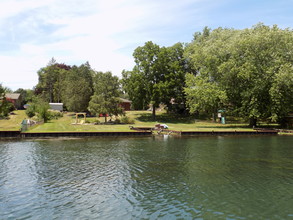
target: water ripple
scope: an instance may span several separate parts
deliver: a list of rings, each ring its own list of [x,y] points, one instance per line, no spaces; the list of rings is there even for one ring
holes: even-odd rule
[[[157,139],[148,138],[116,139],[46,140],[20,142],[16,141],[0,142],[0,219],[288,219],[293,216],[291,209],[292,204],[293,178],[292,173],[293,163],[290,157],[292,151],[287,138],[282,142],[283,138],[274,138],[237,139],[236,138],[199,138]]]

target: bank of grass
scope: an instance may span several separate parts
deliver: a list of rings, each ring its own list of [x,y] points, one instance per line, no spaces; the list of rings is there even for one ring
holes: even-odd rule
[[[75,121],[75,113],[64,113],[64,116],[56,120],[52,120],[47,123],[31,127],[27,132],[68,132],[75,131],[79,132],[83,131],[102,132],[115,132],[132,131],[128,126],[143,127],[154,127],[156,123],[167,124],[170,130],[183,131],[251,131],[252,129],[247,126],[247,123],[241,123],[238,121],[234,122],[228,121],[225,125],[218,123],[214,123],[210,120],[200,120],[196,119],[192,116],[183,116],[172,114],[168,114],[164,111],[157,111],[156,121],[152,119],[152,113],[149,111],[127,111],[126,116],[134,120],[135,123],[131,125],[127,124],[103,124],[104,118],[95,117],[87,118],[87,121],[92,122],[100,122],[100,124],[93,124],[93,123],[78,125],[74,125]],[[26,118],[25,111],[15,111],[13,115],[10,115],[8,120],[4,119],[0,120],[0,130],[19,130],[21,121]]]
[[[74,125],[75,119],[73,113],[67,113],[61,118],[57,120],[53,120],[47,123],[33,127],[27,132],[53,132],[82,131],[105,132],[113,132],[134,131],[130,130],[129,126],[142,127],[154,127],[158,123],[167,124],[170,130],[185,131],[209,131],[226,130],[226,131],[233,130],[242,131],[253,130],[247,127],[247,124],[231,123],[223,125],[218,123],[214,123],[210,121],[197,120],[193,117],[180,116],[171,114],[168,114],[163,111],[157,113],[156,121],[152,119],[152,115],[150,111],[126,111],[126,116],[134,120],[135,123],[131,125],[127,124],[103,124],[105,118],[87,118],[87,121],[94,122],[100,121],[100,124],[93,125],[93,123],[87,124],[78,125]]]
[[[20,129],[20,125],[23,119],[27,118],[25,111],[21,110],[16,110],[18,111],[15,111],[6,118],[4,119],[0,119],[0,131],[9,131],[18,130]]]

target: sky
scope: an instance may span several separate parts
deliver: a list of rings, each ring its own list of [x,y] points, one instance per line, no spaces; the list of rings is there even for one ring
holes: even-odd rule
[[[171,46],[178,42],[187,43],[191,41],[195,32],[202,31],[205,26],[213,29],[221,27],[240,29],[250,28],[260,22],[270,26],[276,24],[281,28],[292,28],[293,22],[293,0],[60,0],[0,0],[0,83],[5,87],[15,90],[19,88],[32,89],[38,82],[37,70],[46,66],[53,57],[59,63],[78,66],[88,61],[93,69],[97,71],[110,71],[121,78],[122,69],[131,70],[134,65],[132,53],[139,46],[143,46],[145,42],[150,41],[161,46]]]

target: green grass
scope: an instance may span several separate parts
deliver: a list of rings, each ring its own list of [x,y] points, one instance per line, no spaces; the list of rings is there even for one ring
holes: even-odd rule
[[[195,131],[228,130],[252,130],[245,125],[247,124],[229,124],[223,125],[218,123],[214,123],[207,121],[199,121],[190,116],[186,117],[175,115],[166,114],[165,112],[157,112],[156,120],[152,120],[152,116],[150,111],[129,111],[125,114],[129,117],[135,119],[135,124],[131,126],[142,127],[154,127],[158,123],[163,123],[168,125],[170,130],[187,131]],[[77,125],[73,125],[75,118],[69,113],[57,120],[53,120],[47,123],[31,128],[28,132],[47,132],[62,131],[60,132],[69,131],[95,131],[99,132],[124,131],[131,131],[128,125],[117,125],[119,124],[109,125],[101,124],[97,125],[89,124]],[[99,120],[100,122],[104,122],[104,118],[86,118],[90,121],[94,121]]]
[[[131,118],[135,120],[135,124],[131,126],[142,127],[154,127],[158,123],[163,123],[168,125],[170,130],[185,131],[232,131],[236,130],[239,131],[248,131],[253,129],[247,127],[247,123],[231,122],[228,121],[225,125],[218,123],[214,123],[209,120],[200,120],[196,119],[192,116],[184,116],[173,114],[168,114],[164,111],[157,111],[156,121],[152,119],[152,113],[149,111],[129,111],[125,114]],[[96,125],[92,124],[74,125],[75,121],[75,113],[66,113],[63,117],[56,120],[52,120],[47,123],[35,126],[30,128],[27,132],[56,132],[79,131],[95,131],[100,132],[131,131],[128,125],[120,125],[116,124],[112,125],[108,124],[100,124]],[[9,120],[4,119],[0,120],[0,130],[19,130],[21,121],[26,118],[25,111],[14,111],[15,115],[10,116]],[[98,120],[102,123],[104,122],[104,118],[94,117],[96,118],[87,118],[87,121],[93,122]]]
[[[23,119],[27,118],[25,111],[21,110],[16,110],[18,111],[14,111],[11,115],[9,115],[8,119],[0,119],[0,130],[10,131],[11,130],[18,130],[20,129],[20,125]]]

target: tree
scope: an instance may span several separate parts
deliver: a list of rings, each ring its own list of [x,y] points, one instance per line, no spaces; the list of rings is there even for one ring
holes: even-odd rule
[[[187,72],[192,73],[194,72],[189,63],[187,59],[185,59],[184,54],[185,46],[181,43],[177,43],[172,46],[168,47],[162,47],[159,55],[160,65],[161,70],[164,74],[164,81],[161,86],[160,94],[161,98],[161,102],[167,105],[169,112],[173,111],[178,113],[185,111],[186,107],[185,105],[186,99],[184,91],[185,83],[185,77]]]
[[[127,71],[123,70],[121,83],[124,90],[128,95],[132,102],[132,108],[136,110],[145,110],[148,108],[149,104],[149,99],[147,99],[146,94],[146,89],[144,86],[143,81],[143,77],[137,70],[137,68],[135,68],[131,71]]]
[[[272,83],[272,87],[270,89],[270,95],[272,99],[272,112],[271,117],[272,121],[277,122],[284,126],[284,119],[287,115],[287,114],[293,110],[293,65],[291,64],[286,64],[281,67],[279,71],[275,76]]]
[[[43,99],[49,102],[62,102],[61,98],[62,96],[62,83],[64,80],[66,74],[71,68],[71,67],[65,64],[58,64],[54,58],[52,58],[46,67],[42,68],[38,71],[39,80],[35,90],[38,95],[43,97]]]
[[[191,74],[186,74],[186,86],[185,91],[187,100],[187,104],[190,108],[190,112],[193,113],[198,111],[202,111],[213,114],[213,119],[215,123],[217,116],[218,110],[223,107],[227,99],[226,93],[214,82],[209,81],[208,79],[201,76],[195,76]]]
[[[122,82],[124,90],[127,92],[135,107],[140,107],[145,108],[147,105],[152,104],[153,115],[153,119],[155,119],[156,108],[162,103],[167,105],[170,111],[172,106],[170,102],[172,98],[178,103],[185,103],[185,96],[183,91],[185,74],[189,69],[188,63],[184,56],[184,44],[178,43],[170,47],[160,47],[149,40],[144,46],[136,48],[133,54],[136,64],[132,71],[124,71]]]
[[[120,86],[119,80],[117,76],[112,76],[111,72],[102,73],[104,72],[97,72],[94,77],[94,94],[91,98],[88,109],[91,113],[96,114],[103,114],[105,117],[105,122],[107,122],[107,114],[112,115],[118,116],[123,114],[123,110],[119,105],[120,101],[119,98],[120,90],[119,92]]]
[[[3,87],[1,83],[0,84],[0,117],[7,117],[13,106],[12,103],[8,102],[5,97],[6,91],[7,93],[7,88]]]
[[[186,56],[191,62],[194,68],[200,74],[211,81],[216,82],[219,87],[226,92],[227,98],[227,106],[233,114],[250,119],[250,126],[256,125],[257,119],[274,119],[279,118],[280,114],[284,115],[292,110],[289,103],[283,103],[287,107],[282,107],[283,111],[275,110],[279,109],[272,93],[282,93],[281,97],[291,95],[283,92],[284,90],[277,89],[276,78],[280,78],[279,73],[285,69],[283,67],[293,63],[293,34],[292,30],[287,29],[283,30],[278,28],[277,26],[269,27],[262,24],[259,24],[250,29],[239,30],[218,28],[205,34],[197,34],[195,38],[188,47]],[[287,77],[292,78],[292,75],[286,74]]]
[[[160,93],[161,83],[163,80],[164,75],[162,71],[160,71],[160,65],[158,59],[160,51],[160,47],[152,42],[146,42],[144,46],[136,48],[133,54],[134,59],[136,64],[135,69],[141,75],[142,83],[145,89],[145,98],[152,106],[153,119],[155,119],[155,115],[156,109],[159,105],[161,100],[160,99]]]
[[[48,122],[51,118],[51,113],[50,115],[49,108],[50,108],[49,103],[43,100],[39,97],[34,97],[32,102],[30,102],[28,108],[26,109],[26,113],[28,117],[34,117],[35,115],[40,119],[44,121],[44,123]]]
[[[90,99],[93,93],[93,71],[88,63],[78,66],[74,66],[64,75],[64,79],[60,86],[61,86],[62,101],[68,110],[71,111],[78,112],[87,111]]]

